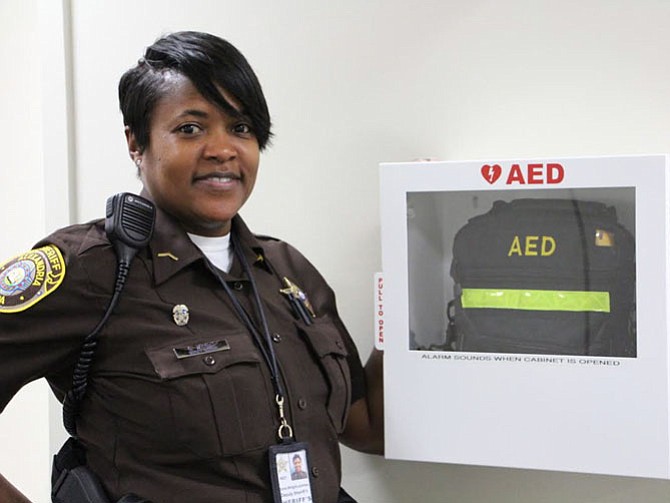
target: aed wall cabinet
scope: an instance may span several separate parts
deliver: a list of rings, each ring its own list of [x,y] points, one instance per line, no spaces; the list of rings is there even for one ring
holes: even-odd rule
[[[667,317],[668,293],[668,155],[641,156],[450,162],[382,163],[381,168],[382,253],[384,278],[386,456],[396,459],[567,471],[670,479]]]

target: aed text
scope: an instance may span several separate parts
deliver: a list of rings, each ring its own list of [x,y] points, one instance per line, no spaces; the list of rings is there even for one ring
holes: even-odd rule
[[[526,166],[525,172],[522,168],[520,164],[512,164],[506,182],[507,185],[520,184],[520,185],[529,184],[558,184],[562,182],[564,178],[564,169],[562,165],[557,163],[531,163]]]
[[[540,256],[547,257],[553,255],[556,249],[556,242],[554,238],[550,236],[533,236],[535,235],[521,236],[515,235],[508,252],[508,256]]]

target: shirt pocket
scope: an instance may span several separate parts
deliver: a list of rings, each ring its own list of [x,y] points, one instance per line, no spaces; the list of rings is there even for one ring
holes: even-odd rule
[[[334,427],[338,433],[342,433],[345,427],[351,399],[351,381],[349,367],[347,360],[348,353],[339,331],[328,316],[313,319],[313,323],[309,327],[298,323],[298,329],[317,358],[321,370],[328,384],[327,412]]]
[[[146,348],[146,354],[163,384],[163,390],[168,395],[173,438],[184,448],[200,458],[231,456],[263,447],[274,442],[273,393],[270,386],[269,375],[263,369],[265,364],[249,334],[245,332],[236,332],[182,339],[160,347]]]

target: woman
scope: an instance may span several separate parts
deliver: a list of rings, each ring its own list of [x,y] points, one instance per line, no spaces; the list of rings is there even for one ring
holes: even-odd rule
[[[270,139],[270,118],[259,82],[243,56],[230,44],[214,35],[183,31],[159,39],[120,80],[119,95],[129,152],[144,186],[142,195],[157,205],[154,233],[148,246],[136,255],[118,306],[102,330],[86,393],[76,422],[77,434],[86,451],[86,465],[99,477],[112,502],[131,492],[155,503],[263,502],[280,501],[292,491],[308,491],[315,503],[337,502],[341,475],[338,441],[363,452],[382,453],[381,356],[375,351],[363,370],[355,347],[337,313],[333,293],[316,269],[298,252],[285,242],[252,234],[237,213],[254,189],[260,154]],[[82,338],[98,324],[113,290],[117,259],[101,221],[61,229],[37,245],[35,250],[7,262],[0,277],[10,282],[0,314],[0,351],[8,365],[0,366],[0,409],[28,381],[45,376],[60,399],[70,388]],[[284,461],[299,452],[305,454],[309,482],[286,482]],[[40,290],[17,278],[38,270],[46,279]],[[23,501],[7,482],[0,482],[0,495],[12,494],[1,501]]]

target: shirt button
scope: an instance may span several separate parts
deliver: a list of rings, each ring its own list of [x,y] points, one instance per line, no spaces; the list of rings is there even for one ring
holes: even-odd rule
[[[213,356],[209,355],[208,355],[203,358],[203,361],[206,365],[211,366],[215,364],[216,362],[216,360]]]
[[[282,338],[282,337],[278,332],[277,334],[276,332],[272,334],[272,340],[276,343],[277,343],[281,342]]]
[[[233,288],[238,291],[239,291],[243,290],[244,286],[243,282],[237,281],[235,283],[234,281]]]
[[[307,403],[306,399],[302,398],[301,397],[298,401],[298,407],[303,410],[307,408]]]
[[[336,341],[336,346],[341,349],[342,349],[343,345],[343,343],[339,340]]]
[[[320,473],[318,468],[317,467],[313,467],[311,470],[313,476],[318,478]]]

